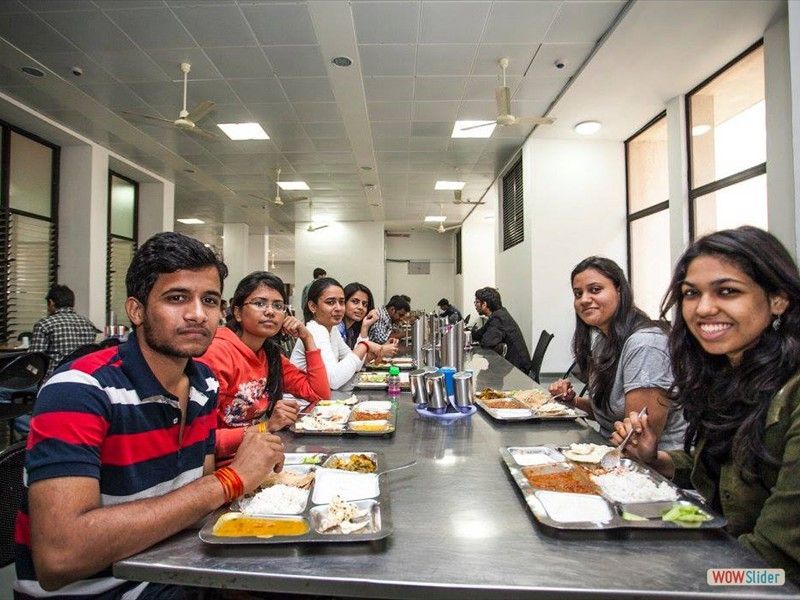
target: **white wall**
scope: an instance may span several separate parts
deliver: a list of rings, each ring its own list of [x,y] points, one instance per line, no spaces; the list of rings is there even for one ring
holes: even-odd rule
[[[463,224],[461,232],[462,242],[462,274],[455,277],[454,301],[464,316],[473,313],[473,324],[477,315],[473,309],[474,292],[483,287],[496,287],[495,269],[498,225],[497,210],[498,183],[496,181],[484,196],[485,206],[475,208]]]
[[[800,2],[788,2],[788,31],[791,90],[791,125],[793,141],[794,188],[796,192],[800,192]],[[795,226],[796,256],[800,257],[800,203],[796,203],[794,220]]]
[[[454,288],[455,266],[454,233],[439,234],[433,231],[423,230],[411,231],[410,237],[389,237],[385,238],[386,254],[386,300],[394,294],[405,294],[411,297],[412,309],[431,311],[436,308],[436,303],[444,297],[455,303]],[[408,260],[430,261],[430,275],[408,275],[408,262],[393,262]],[[382,302],[376,296],[376,303]]]
[[[313,232],[307,232],[308,223],[299,223],[295,225],[295,248],[294,281],[300,291],[312,278],[312,273],[315,266],[325,268],[329,276],[338,280],[343,286],[357,280],[370,288],[377,302],[384,297],[384,234],[382,222],[336,222],[326,228]]]
[[[623,269],[627,270],[624,148],[622,142],[606,141],[554,140],[534,138],[527,142],[523,156],[525,172],[530,174],[525,181],[525,212],[532,215],[531,231],[526,230],[526,240],[531,246],[531,302],[528,308],[529,336],[536,342],[542,329],[555,334],[544,360],[542,372],[564,372],[572,360],[570,346],[575,320],[569,274],[580,260],[591,255],[602,255],[617,261]],[[522,327],[522,313],[509,308]],[[525,277],[520,268],[517,277]],[[501,291],[505,305],[507,295]]]

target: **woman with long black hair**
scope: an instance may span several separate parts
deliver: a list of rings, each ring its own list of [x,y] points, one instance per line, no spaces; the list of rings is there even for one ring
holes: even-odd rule
[[[657,449],[650,419],[633,414],[616,424],[612,442],[618,444],[630,428],[637,432],[626,447],[627,454],[652,466],[684,487],[692,485],[728,519],[728,530],[746,546],[758,553],[770,566],[784,568],[788,579],[800,583],[800,396],[800,274],[790,254],[772,234],[750,226],[710,234],[694,242],[678,261],[662,309],[662,315],[676,308],[669,344],[675,380],[670,394],[686,415],[689,425],[683,450],[665,452]]]
[[[347,284],[344,288],[345,304],[345,310],[343,319],[339,325],[339,331],[349,348],[353,349],[358,342],[364,340],[369,340],[369,328],[378,320],[379,312],[375,307],[372,292],[367,286],[357,282]],[[369,358],[378,361],[385,357],[392,357],[396,355],[399,349],[398,340],[393,340],[378,346],[379,350],[377,355],[370,354]]]
[[[564,399],[589,413],[598,422],[602,436],[611,437],[615,423],[631,411],[637,412],[646,407],[661,448],[681,448],[686,424],[667,396],[672,380],[667,345],[666,322],[652,320],[634,304],[632,289],[620,267],[610,259],[594,256],[581,261],[572,271],[571,279],[576,317],[576,327],[573,339],[573,353],[580,371],[588,377],[589,397],[577,397],[568,379],[559,380],[549,387],[553,395],[563,394]]]
[[[246,276],[238,285],[232,300],[232,317],[227,326],[218,328],[210,347],[200,359],[212,369],[219,383],[217,414],[216,451],[217,459],[223,462],[234,455],[248,429],[276,432],[296,421],[298,413],[297,402],[283,398],[284,391],[312,402],[330,398],[330,390],[323,360],[311,334],[302,322],[288,314],[287,298],[282,280],[269,272],[257,271]],[[296,337],[305,350],[306,367],[303,372],[293,365],[282,355],[279,346],[271,339],[281,332]],[[271,403],[276,403],[268,422],[263,420]]]

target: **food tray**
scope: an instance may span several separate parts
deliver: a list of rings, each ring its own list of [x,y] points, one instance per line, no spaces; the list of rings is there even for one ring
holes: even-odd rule
[[[385,360],[378,364],[372,362],[368,362],[364,364],[365,369],[372,371],[373,370],[387,370],[391,366],[396,366],[401,370],[413,370],[415,367],[412,357],[395,357],[387,361]]]
[[[599,495],[549,491],[533,488],[521,470],[527,466],[540,465],[549,460],[554,461],[554,470],[570,464],[557,449],[543,446],[509,447],[500,448],[501,457],[520,491],[529,509],[539,523],[555,529],[566,530],[662,529],[718,529],[727,525],[727,519],[719,515],[702,502],[687,494],[656,472],[628,459],[622,459],[622,465],[630,470],[645,474],[657,485],[664,481],[678,493],[678,500],[664,502],[618,503]],[[713,518],[692,528],[657,518],[642,520],[626,520],[621,517],[622,510],[635,514],[637,510],[646,513],[658,508],[658,514],[676,504],[694,505]],[[580,512],[587,515],[587,520],[579,520]]]
[[[397,414],[397,403],[389,400],[382,400],[378,401],[367,401],[359,402],[352,406],[341,408],[335,410],[342,410],[346,408],[350,411],[346,419],[336,428],[317,430],[309,430],[296,427],[296,423],[292,424],[289,429],[293,434],[300,435],[338,436],[346,435],[369,436],[385,436],[393,434],[395,430]],[[324,411],[328,407],[317,407],[312,411],[311,416],[320,410]],[[388,418],[379,418],[368,414],[377,411],[381,413],[380,417],[386,416]],[[382,421],[380,429],[375,421]]]
[[[302,534],[267,537],[245,536],[231,537],[214,535],[213,530],[218,519],[227,513],[235,512],[237,507],[236,501],[229,507],[214,512],[207,519],[199,533],[200,539],[207,544],[220,545],[262,545],[290,543],[335,543],[368,541],[382,539],[390,535],[393,530],[388,493],[388,487],[383,474],[374,474],[356,473],[311,465],[304,468],[316,471],[316,478],[303,511],[296,515],[266,515],[262,518],[281,521],[292,520],[302,520],[308,527],[308,531]],[[327,508],[329,499],[336,490],[351,491],[349,502],[368,512],[367,518],[370,523],[368,530],[349,533],[319,531],[320,522]],[[379,471],[385,468],[383,455],[379,452],[362,452],[375,460]],[[367,483],[363,485],[343,485],[337,488],[337,480],[340,476],[342,481],[352,482],[360,478]],[[328,455],[326,464],[336,457],[348,458],[351,453],[333,453]],[[321,498],[326,502],[315,502]]]
[[[384,371],[369,371],[365,372],[360,372],[354,384],[354,389],[362,389],[366,390],[377,389],[386,389],[387,385],[385,381],[363,381],[362,378],[371,378],[380,375],[384,375],[388,378],[388,372]],[[399,376],[401,389],[402,388],[407,390],[410,386],[409,372],[401,372]]]
[[[580,409],[568,407],[572,414],[538,414],[535,409],[525,408],[495,408],[488,406],[484,400],[476,398],[474,403],[490,416],[497,421],[547,421],[574,420],[580,418],[587,417],[588,413]]]

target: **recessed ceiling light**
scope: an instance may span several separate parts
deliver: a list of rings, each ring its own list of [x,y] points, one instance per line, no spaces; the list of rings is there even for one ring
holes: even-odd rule
[[[360,166],[361,170],[370,171],[372,170],[372,167],[370,166]]]
[[[289,191],[298,190],[308,190],[310,189],[308,185],[305,181],[280,181],[276,184],[283,190]]]
[[[375,184],[371,183],[366,183],[365,182],[364,187],[368,189],[373,189],[375,188]]]
[[[601,123],[597,121],[586,121],[578,123],[574,126],[574,130],[578,133],[582,135],[591,135],[597,133],[601,128]]]
[[[182,218],[177,219],[177,221],[183,224],[192,225],[196,225],[202,224],[206,223],[202,220],[195,218]]]
[[[435,222],[440,223],[445,222],[447,218],[448,217],[444,216],[439,215],[441,216],[426,216],[423,221],[427,223],[431,222]]]
[[[691,131],[692,137],[697,137],[701,136],[705,134],[711,130],[711,126],[707,124],[701,124],[692,127]]]
[[[482,218],[485,220],[490,221],[495,219],[494,215],[486,215]]]
[[[196,172],[195,170],[190,168],[187,168],[182,170],[186,173],[193,174]]]
[[[268,135],[259,123],[250,122],[248,123],[221,123],[216,125],[233,141],[249,140],[266,140],[270,139]]]
[[[35,67],[31,66],[24,66],[20,69],[28,75],[36,77],[44,77],[45,75],[44,71]]]
[[[438,180],[435,185],[435,190],[462,190],[466,182],[460,181],[454,181]]]
[[[332,64],[336,66],[343,67],[348,67],[352,65],[352,61],[349,57],[343,56],[338,56],[331,59]]]
[[[496,122],[483,120],[461,120],[456,121],[451,135],[452,138],[490,138],[496,126]],[[466,129],[472,127],[472,129]]]

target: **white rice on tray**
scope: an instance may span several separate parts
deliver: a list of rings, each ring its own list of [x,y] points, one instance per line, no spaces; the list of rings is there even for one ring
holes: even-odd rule
[[[661,501],[671,501],[679,499],[677,493],[667,482],[656,483],[645,474],[624,469],[616,469],[605,474],[599,475],[592,475],[592,479],[598,484],[606,495],[613,500],[622,503],[652,502]]]
[[[247,515],[300,514],[305,508],[309,491],[281,484],[277,484],[266,488],[256,494],[252,498],[240,500],[242,512]]]

